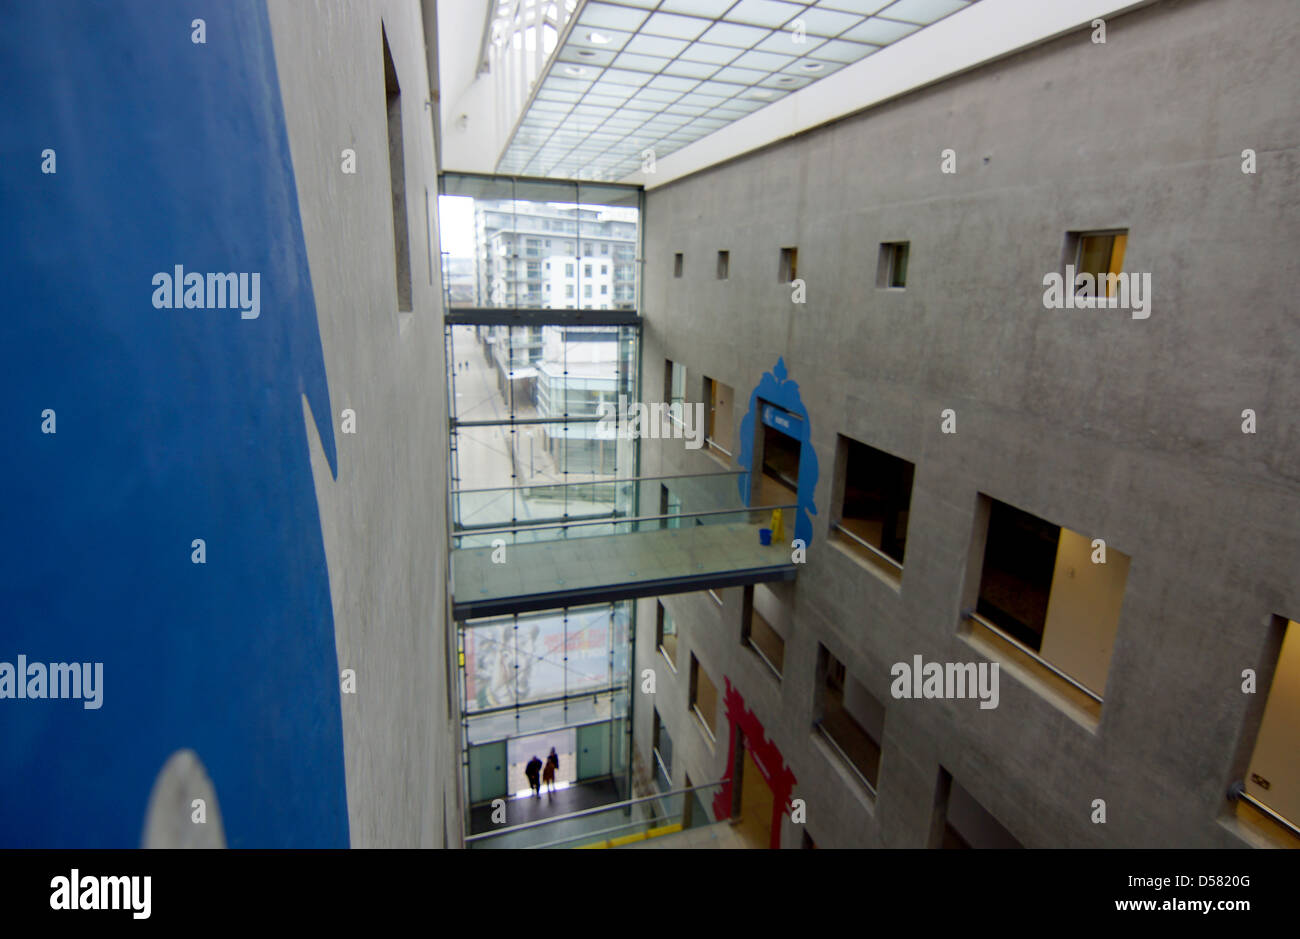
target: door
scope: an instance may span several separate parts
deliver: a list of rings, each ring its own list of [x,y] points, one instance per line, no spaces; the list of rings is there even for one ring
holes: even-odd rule
[[[611,730],[609,721],[577,727],[577,777],[578,781],[609,776],[611,769],[610,734]]]
[[[772,822],[775,800],[772,792],[754,760],[750,750],[746,745],[743,761],[740,834],[749,847],[765,849],[771,847]]]
[[[506,753],[506,740],[469,747],[470,804],[477,804],[507,795]]]

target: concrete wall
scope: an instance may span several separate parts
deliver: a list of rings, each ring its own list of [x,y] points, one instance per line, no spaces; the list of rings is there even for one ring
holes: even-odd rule
[[[459,736],[447,690],[447,422],[440,268],[436,230],[437,181],[421,6],[413,0],[370,2],[272,0],[269,8],[332,400],[336,428],[344,408],[355,411],[356,434],[339,434],[339,476],[332,480],[313,439],[312,459],[329,568],[339,666],[356,672],[356,694],[342,697],[344,750],[352,846],[438,846],[459,841]],[[388,39],[399,88],[413,311],[398,311],[381,25]],[[341,172],[343,149],[356,150],[356,174]]]
[[[801,388],[821,466],[809,559],[794,588],[783,681],[740,644],[741,590],[724,591],[722,608],[702,593],[663,600],[679,627],[679,663],[694,653],[719,685],[734,683],[793,769],[818,846],[924,846],[941,764],[1025,846],[1240,846],[1246,837],[1226,815],[1225,789],[1243,775],[1260,709],[1240,688],[1243,667],[1270,674],[1270,615],[1300,612],[1300,427],[1288,375],[1300,346],[1296,317],[1297,72],[1300,9],[1290,0],[1258,0],[1246,18],[1231,0],[1157,3],[1110,21],[1105,46],[1081,31],[648,193],[643,299],[645,400],[665,400],[663,359],[685,363],[692,400],[706,375],[733,386],[742,401],[780,357]],[[1099,723],[1091,728],[1004,671],[998,708],[980,711],[976,701],[892,700],[888,667],[898,661],[983,661],[984,655],[959,635],[980,492],[1092,537],[1132,558]],[[871,574],[827,540],[835,434],[845,434],[916,464],[906,563],[900,589]],[[886,706],[879,797],[873,804],[811,735],[817,643],[822,643]],[[1151,318],[1139,321],[1123,311],[1045,310],[1042,277],[1060,268],[1066,231],[1128,228],[1126,270],[1152,273]],[[637,630],[638,668],[658,667],[657,707],[675,745],[674,783],[721,778],[727,747],[709,748],[686,712],[686,669],[671,677],[653,649],[653,629]],[[676,442],[645,442],[642,473],[705,472],[716,463]],[[879,244],[911,242],[907,289],[874,286]],[[782,246],[797,245],[809,302],[798,306],[772,276]],[[636,711],[636,747],[649,754],[650,708]],[[716,251],[730,250],[730,280],[715,279]],[[957,174],[939,172],[944,148],[957,150]],[[1258,174],[1241,173],[1244,148],[1257,152]],[[1244,408],[1257,412],[1258,434],[1241,433]],[[941,411],[955,410],[957,434],[941,434]],[[1096,798],[1107,801],[1107,823],[1091,822]],[[800,831],[787,818],[782,844],[798,845]],[[685,252],[685,277],[672,277],[673,253]],[[640,623],[653,622],[653,601],[642,601]]]

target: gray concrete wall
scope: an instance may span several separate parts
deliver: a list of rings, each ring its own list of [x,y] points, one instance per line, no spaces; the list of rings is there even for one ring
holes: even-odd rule
[[[781,750],[808,805],[808,829],[820,846],[925,846],[940,765],[1026,846],[1239,846],[1251,841],[1225,814],[1228,783],[1243,776],[1254,703],[1241,689],[1242,668],[1270,672],[1268,616],[1300,616],[1300,429],[1294,385],[1297,352],[1297,210],[1300,7],[1290,0],[1160,2],[1111,21],[1104,46],[1085,30],[647,193],[643,368],[645,401],[665,400],[664,358],[684,363],[692,401],[705,374],[733,386],[741,401],[782,355],[807,404],[820,464],[814,542],[794,589],[782,682],[740,644],[741,590],[725,591],[721,609],[703,593],[664,600],[679,627],[679,675],[669,676],[648,628],[637,629],[637,668],[658,668],[657,705],[675,744],[674,782],[721,778],[727,744],[710,749],[688,715],[686,664],[694,651],[721,689],[730,678]],[[959,633],[979,492],[1114,546],[1132,558],[1099,724],[1088,728],[1027,683],[1003,671],[999,708],[981,711],[975,701],[893,700],[888,669],[897,661],[985,661]],[[897,590],[827,542],[836,436],[842,433],[916,464],[905,572]],[[811,735],[817,644],[822,643],[886,706],[879,797],[873,804]],[[1122,310],[1044,310],[1042,276],[1060,268],[1066,231],[1129,228],[1125,270],[1152,273],[1151,318],[1138,321]],[[675,441],[644,443],[642,473],[704,472],[717,464]],[[879,244],[911,241],[909,284],[900,292],[875,287]],[[779,248],[796,244],[809,302],[795,306],[777,276]],[[650,708],[637,711],[635,746],[649,756]],[[715,280],[717,250],[730,250],[730,280]],[[957,174],[939,172],[944,148],[957,150]],[[1243,149],[1257,151],[1258,174],[1241,173]],[[941,434],[941,411],[956,410],[957,434]],[[1244,408],[1257,411],[1258,434],[1241,433]],[[1106,824],[1090,821],[1096,798],[1107,802]],[[800,830],[787,821],[782,844],[798,846]],[[672,277],[674,252],[685,252],[684,278]],[[639,623],[653,623],[653,601],[642,601]]]
[[[435,226],[437,182],[421,7],[413,0],[370,2],[271,0],[269,8],[293,160],[339,442],[339,478],[333,480],[314,432],[312,458],[329,567],[340,668],[356,670],[356,693],[342,696],[349,820],[353,847],[458,845],[460,841],[458,736],[446,678],[447,568],[447,421],[440,272]],[[413,311],[398,312],[381,24],[387,35],[401,91],[405,184]],[[341,150],[356,150],[356,175],[343,174]],[[341,433],[342,410],[355,410],[355,434]]]

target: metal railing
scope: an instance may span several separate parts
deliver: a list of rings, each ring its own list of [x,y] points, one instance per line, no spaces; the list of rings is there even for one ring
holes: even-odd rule
[[[1228,795],[1231,800],[1243,802],[1264,816],[1287,830],[1293,835],[1300,837],[1300,827],[1265,804],[1248,793],[1245,788],[1244,782],[1238,780],[1230,789]]]
[[[843,535],[859,546],[863,547],[875,557],[887,565],[901,575],[903,568],[903,564],[843,526],[839,520],[831,524],[831,529]]]
[[[702,729],[711,743],[716,744],[716,737],[698,706],[692,702],[691,709],[699,724]]]
[[[687,479],[709,479],[727,477],[739,477],[744,472],[737,470],[728,471],[627,477],[594,480],[582,482],[548,483],[538,483],[522,486],[487,487],[480,489],[455,489],[455,494],[515,491],[519,489],[540,488],[556,488],[601,485],[613,485],[633,483]],[[561,423],[561,420],[545,419],[535,423]]]
[[[656,521],[748,513],[767,512],[773,509],[797,509],[797,504],[775,506],[765,506],[758,508],[744,507],[698,511],[686,513],[662,514],[635,516],[612,515],[586,520],[559,523],[551,522],[539,524],[524,522],[503,527],[467,529],[455,532],[453,537],[490,535],[535,530],[578,528],[595,525],[617,525]]]
[[[973,610],[967,610],[962,614],[965,618],[989,630],[1045,668],[1100,705],[1104,698],[1047,660],[1035,650],[1006,632]]]
[[[748,648],[755,652],[762,661],[772,672],[778,680],[782,679],[782,674],[780,669],[774,664],[754,641],[752,636],[747,636],[745,641]]]
[[[573,821],[619,810],[630,810],[634,807],[664,800],[671,797],[682,796],[684,805],[686,799],[705,790],[717,790],[724,784],[722,780],[711,783],[696,785],[593,807],[587,809],[468,836],[463,840],[467,847],[522,832]],[[639,819],[608,829],[573,834],[559,840],[531,847],[542,847],[582,840],[598,840],[614,831],[665,821],[663,816]]]

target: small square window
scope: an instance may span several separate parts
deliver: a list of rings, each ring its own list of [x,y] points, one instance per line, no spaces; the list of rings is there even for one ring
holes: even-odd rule
[[[680,278],[683,276],[684,258],[683,253],[679,252],[674,255],[674,278]]]
[[[896,243],[881,243],[877,277],[877,287],[882,288],[902,289],[906,287],[910,242],[900,242]]]
[[[728,279],[729,275],[729,251],[719,251],[717,257],[717,279],[722,280]]]
[[[1072,282],[1067,285],[1074,297],[1088,299],[1113,297],[1120,286],[1118,275],[1122,274],[1128,231],[1119,230],[1067,233],[1064,255],[1067,266],[1073,268]],[[1127,300],[1127,289],[1124,294]]]

